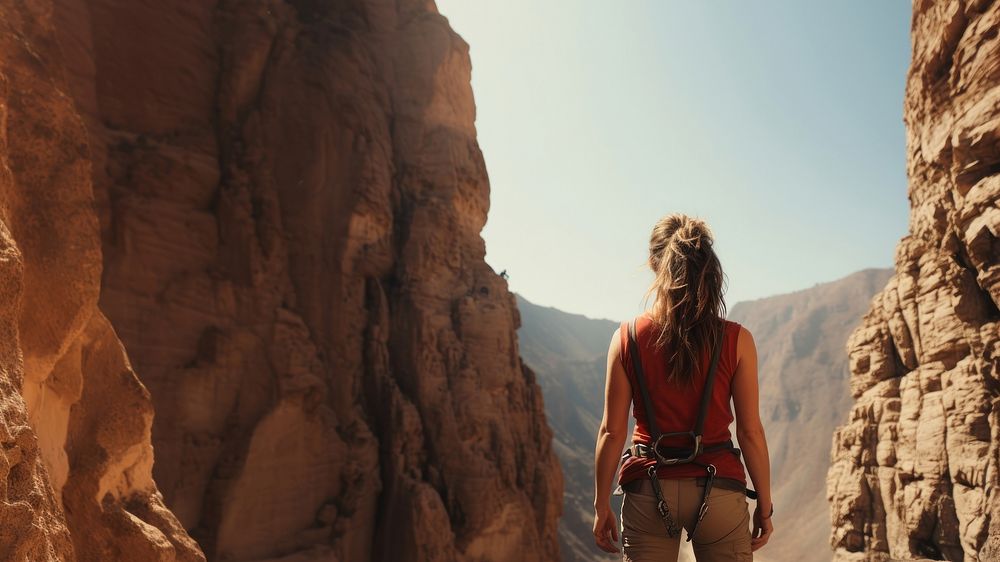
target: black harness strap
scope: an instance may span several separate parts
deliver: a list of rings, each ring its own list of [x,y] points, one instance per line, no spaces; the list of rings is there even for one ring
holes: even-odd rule
[[[713,353],[701,401],[698,415],[694,430],[695,435],[699,436],[703,435],[704,425],[709,407],[717,371],[717,367],[721,356],[722,340],[713,345]],[[720,332],[720,340],[722,335]]]
[[[689,432],[661,433],[657,425],[651,399],[642,365],[637,339],[635,318],[628,324],[628,350],[632,359],[633,373],[638,384],[647,420],[647,424],[652,441],[651,445],[636,443],[623,454],[623,460],[631,456],[655,459],[655,464],[647,470],[657,502],[657,508],[664,523],[669,537],[678,536],[680,530],[673,521],[663,496],[656,470],[662,465],[693,463],[705,467],[708,473],[698,515],[686,540],[691,541],[699,524],[707,512],[708,506],[707,502],[717,472],[715,465],[698,463],[695,459],[704,453],[728,450],[739,456],[740,452],[730,441],[703,448],[701,440],[713,389],[722,346],[722,338],[714,345],[710,364],[694,429]],[[663,437],[686,435],[694,439],[694,449],[672,448],[662,448],[658,446]],[[757,493],[745,488],[746,496],[756,500]],[[678,456],[665,457],[664,453]]]
[[[633,319],[628,326],[628,345],[629,353],[632,359],[633,368],[633,372],[638,383],[647,419],[647,425],[654,443],[661,435],[656,422],[650,394],[648,390],[642,368],[640,351],[638,347],[635,320]]]

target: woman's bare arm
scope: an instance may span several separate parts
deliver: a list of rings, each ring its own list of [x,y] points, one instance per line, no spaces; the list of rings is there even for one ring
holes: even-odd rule
[[[755,550],[767,542],[771,531],[771,524],[768,518],[772,507],[769,456],[764,429],[760,418],[759,405],[759,394],[756,347],[751,333],[741,326],[737,347],[738,351],[738,363],[733,380],[733,391],[737,428],[737,438],[744,457],[751,480],[758,495],[753,544]]]
[[[627,438],[629,409],[631,405],[631,387],[619,357],[620,349],[620,333],[616,330],[609,345],[603,419],[597,436],[595,458],[595,539],[599,547],[609,552],[617,551],[610,542],[617,540],[617,527],[610,509],[610,499],[612,484]]]

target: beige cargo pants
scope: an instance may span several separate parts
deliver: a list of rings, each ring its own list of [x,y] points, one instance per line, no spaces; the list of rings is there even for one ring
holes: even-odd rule
[[[686,530],[678,536],[671,538],[667,536],[664,523],[656,508],[657,501],[653,494],[626,492],[621,514],[623,554],[625,562],[676,562],[681,540],[685,540],[697,516],[704,488],[697,485],[696,478],[660,480],[663,495],[675,524]],[[708,510],[691,542],[698,562],[752,562],[749,509],[745,493],[713,487],[708,500]]]

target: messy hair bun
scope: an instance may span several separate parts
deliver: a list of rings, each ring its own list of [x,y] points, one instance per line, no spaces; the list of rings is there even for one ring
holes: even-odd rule
[[[650,316],[660,331],[656,344],[670,352],[670,379],[688,382],[692,380],[700,352],[721,341],[725,305],[723,297],[723,274],[720,262],[714,250],[712,232],[704,221],[679,213],[669,215],[659,220],[652,230],[649,246],[649,264],[656,277],[647,294],[655,298]]]

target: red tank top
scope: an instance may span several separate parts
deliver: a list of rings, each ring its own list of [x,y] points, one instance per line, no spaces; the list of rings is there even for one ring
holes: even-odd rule
[[[666,350],[655,346],[658,331],[648,316],[636,317],[636,334],[645,378],[659,429],[664,433],[691,431],[695,425],[711,358],[708,349],[702,350],[699,368],[691,384],[667,381],[667,375],[670,370]],[[703,443],[705,447],[725,442],[732,438],[729,428],[734,419],[731,407],[731,385],[737,362],[737,341],[740,330],[739,323],[726,320],[721,353],[704,427]],[[633,443],[651,443],[646,413],[635,375],[628,347],[628,322],[621,324],[621,352],[619,358],[629,379],[632,389],[633,416],[636,420]],[[700,455],[697,459],[698,463],[715,465],[718,477],[731,478],[746,484],[745,473],[741,458],[728,449]],[[620,485],[647,475],[646,470],[656,462],[651,459],[631,457],[622,465],[619,480]],[[706,468],[697,464],[689,463],[660,467],[657,472],[659,478],[682,478],[706,476]],[[665,439],[662,444],[666,446],[691,447],[691,441],[682,438],[672,443]]]

